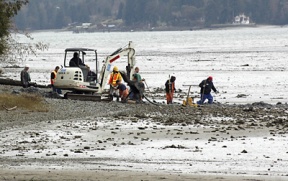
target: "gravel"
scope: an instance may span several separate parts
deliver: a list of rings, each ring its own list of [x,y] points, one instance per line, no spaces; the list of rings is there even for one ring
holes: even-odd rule
[[[44,89],[32,88],[24,89],[20,87],[0,85],[0,92],[20,93],[25,92],[42,95],[48,110],[47,112],[37,112],[18,109],[11,111],[2,110],[0,116],[0,130],[6,129],[10,127],[19,127],[30,124],[36,124],[43,121],[62,120],[77,119],[79,120],[91,117],[113,117],[118,119],[124,118],[135,117],[138,119],[150,119],[156,122],[166,125],[178,124],[187,125],[191,124],[210,125],[216,124],[221,125],[229,125],[237,127],[260,127],[281,126],[281,129],[287,129],[288,125],[288,104],[282,104],[273,105],[262,102],[259,102],[251,104],[241,105],[234,105],[220,104],[206,105],[199,107],[184,107],[178,104],[172,105],[167,105],[163,104],[155,105],[147,103],[143,104],[126,104],[115,102],[98,102],[71,100],[56,98],[51,94],[50,89]]]

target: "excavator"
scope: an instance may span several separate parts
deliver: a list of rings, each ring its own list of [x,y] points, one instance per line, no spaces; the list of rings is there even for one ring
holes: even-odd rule
[[[65,49],[64,64],[61,68],[57,73],[56,79],[54,84],[55,88],[58,88],[64,90],[69,90],[65,93],[64,98],[81,100],[94,101],[112,101],[108,95],[108,91],[104,88],[107,84],[108,78],[111,72],[112,67],[112,63],[119,59],[121,57],[127,55],[128,63],[126,67],[126,72],[125,74],[128,79],[132,80],[131,70],[133,70],[136,62],[135,59],[135,51],[134,46],[132,40],[127,45],[122,48],[118,49],[110,55],[106,57],[101,68],[100,72],[98,71],[99,63],[98,64],[97,50],[93,49],[83,48],[69,48]],[[93,62],[95,59],[95,74],[90,77],[88,73],[90,68],[91,67],[79,65],[76,67],[69,65],[68,55],[77,53],[82,59],[83,64],[85,65],[85,60],[89,61],[89,57]],[[120,73],[123,74],[123,72]]]

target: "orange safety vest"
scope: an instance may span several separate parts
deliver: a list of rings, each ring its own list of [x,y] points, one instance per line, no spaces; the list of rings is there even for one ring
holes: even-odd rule
[[[54,85],[55,79],[56,81],[57,72],[55,70],[51,73],[54,73],[54,79],[49,80],[51,81],[51,85]]]
[[[110,75],[109,84],[110,84],[115,87],[116,86],[117,86],[116,82],[117,80],[121,80],[122,82],[122,77],[120,73],[113,73],[113,71]]]

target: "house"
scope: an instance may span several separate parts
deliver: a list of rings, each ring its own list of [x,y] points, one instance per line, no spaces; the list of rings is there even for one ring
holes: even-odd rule
[[[250,18],[243,13],[239,15],[234,18],[234,20],[233,24],[250,24]]]

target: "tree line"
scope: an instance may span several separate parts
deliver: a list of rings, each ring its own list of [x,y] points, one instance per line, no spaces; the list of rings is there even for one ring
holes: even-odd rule
[[[43,0],[29,0],[29,4],[23,7],[19,13],[15,18],[16,23],[19,28],[40,29],[55,29],[65,27],[72,23],[91,23],[96,24],[104,22],[108,20],[112,21],[119,20],[121,26],[132,27],[145,27],[149,25],[154,27],[165,26],[191,27],[199,25],[204,25],[232,23],[235,16],[241,13],[245,13],[255,24],[264,24],[281,25],[288,24],[288,0],[55,0],[51,1]]]

